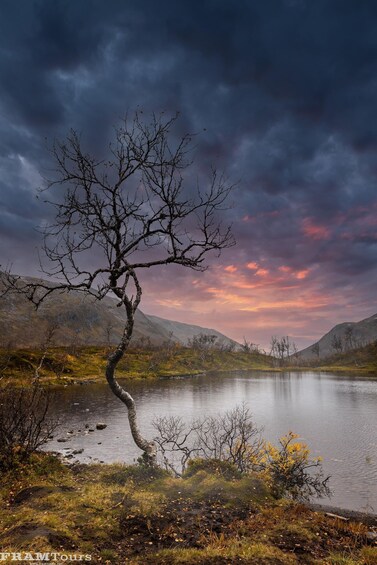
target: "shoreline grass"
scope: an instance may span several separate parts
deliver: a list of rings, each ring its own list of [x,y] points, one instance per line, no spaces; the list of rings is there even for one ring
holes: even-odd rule
[[[377,375],[377,347],[375,343],[360,350],[337,356],[319,363],[276,366],[276,361],[270,356],[259,353],[235,352],[212,350],[204,353],[196,350],[183,347],[174,347],[167,351],[160,349],[141,349],[131,348],[120,362],[117,372],[118,378],[141,379],[198,375],[203,373],[245,371],[268,371],[276,373],[298,371],[330,372],[334,374],[348,374],[368,377]],[[88,347],[75,349],[60,347],[52,347],[46,352],[36,349],[0,349],[0,386],[10,383],[15,386],[28,385],[35,376],[38,367],[43,356],[43,364],[38,370],[40,382],[45,385],[61,385],[103,382],[105,366],[109,347]]]
[[[130,349],[119,364],[117,371],[118,378],[139,379],[162,377],[171,377],[184,375],[192,376],[207,372],[243,370],[267,370],[272,369],[272,362],[268,356],[239,352],[211,351],[205,354],[188,348],[177,348],[167,352],[156,349],[149,350],[141,349]],[[48,385],[60,385],[103,381],[107,356],[110,348],[100,347],[87,347],[72,351],[68,348],[57,347],[49,349],[44,358],[42,366],[39,370],[39,382]],[[44,352],[40,350],[30,349],[14,349],[12,350],[0,350],[0,383],[11,382],[15,385],[21,385],[28,384],[35,376],[35,371],[39,364]]]
[[[67,466],[50,454],[35,454],[29,463],[3,475],[0,490],[0,496],[3,510],[0,516],[0,543],[3,552],[35,551],[54,551],[91,555],[91,562],[110,564],[131,563],[136,565],[153,564],[183,564],[258,563],[293,564],[297,563],[354,565],[377,562],[377,547],[368,544],[367,535],[368,527],[360,522],[339,520],[291,501],[273,498],[268,489],[256,475],[231,477],[218,470],[201,469],[181,479],[174,478],[163,470],[117,464]]]

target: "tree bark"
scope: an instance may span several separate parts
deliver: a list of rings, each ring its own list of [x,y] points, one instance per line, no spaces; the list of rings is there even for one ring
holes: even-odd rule
[[[118,364],[128,347],[132,335],[133,325],[133,317],[128,316],[128,322],[121,341],[115,351],[109,355],[106,367],[106,379],[112,391],[125,405],[128,411],[128,418],[131,432],[133,439],[136,444],[145,454],[146,463],[152,466],[156,465],[156,446],[154,442],[146,440],[141,434],[138,426],[136,409],[134,400],[130,394],[121,387],[115,376],[115,371]]]

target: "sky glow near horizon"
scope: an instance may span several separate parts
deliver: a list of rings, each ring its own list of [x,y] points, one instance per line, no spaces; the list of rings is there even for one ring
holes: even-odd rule
[[[171,0],[92,1],[90,11],[83,1],[4,0],[0,8],[0,165],[0,263],[22,274],[38,275],[36,247],[41,243],[35,227],[49,219],[50,210],[35,195],[43,174],[50,165],[45,143],[65,136],[71,127],[81,131],[89,149],[99,155],[106,149],[113,127],[127,110],[180,112],[180,132],[200,132],[195,141],[194,172],[204,178],[211,164],[225,171],[231,180],[239,181],[232,197],[233,206],[224,213],[224,220],[231,222],[238,245],[209,260],[210,268],[203,274],[176,267],[151,270],[142,274],[143,296],[141,310],[163,317],[214,328],[238,340],[246,339],[267,346],[271,335],[290,335],[300,347],[309,345],[340,321],[357,321],[376,313],[377,237],[377,3],[371,0],[322,0],[208,1],[175,2]]]

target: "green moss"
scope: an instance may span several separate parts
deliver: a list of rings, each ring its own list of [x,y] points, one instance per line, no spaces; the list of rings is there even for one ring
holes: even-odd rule
[[[226,479],[238,479],[242,476],[240,472],[235,465],[230,462],[226,461],[222,461],[217,459],[194,459],[189,461],[188,466],[184,474],[185,479],[194,475],[199,471],[204,471],[209,472],[215,475],[224,477]]]
[[[264,505],[267,501],[271,501],[272,497],[266,485],[257,477],[253,475],[246,475],[242,476],[237,479],[227,479],[222,476],[207,470],[198,470],[195,474],[188,476],[183,479],[176,479],[172,477],[166,477],[150,484],[150,490],[160,492],[169,500],[174,500],[189,499],[200,504],[206,501],[211,501],[226,508],[237,508],[240,510],[256,508],[260,505]]]
[[[164,478],[169,476],[168,472],[160,468],[150,468],[143,466],[129,466],[121,464],[114,464],[107,467],[101,474],[101,478],[104,484],[110,484],[125,485],[131,481],[136,484],[147,484],[157,480],[157,479]]]

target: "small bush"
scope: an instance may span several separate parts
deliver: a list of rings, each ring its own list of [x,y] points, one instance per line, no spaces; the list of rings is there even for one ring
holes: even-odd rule
[[[265,453],[261,466],[276,496],[289,495],[294,499],[307,500],[313,496],[321,497],[330,495],[330,490],[328,486],[329,477],[324,477],[320,458],[311,459],[309,450],[306,444],[295,441],[300,436],[290,432],[279,440],[279,448],[270,444],[266,444]]]
[[[188,463],[194,459],[202,459],[222,461],[226,461],[232,464],[241,472],[253,470],[255,461],[263,444],[260,434],[261,430],[254,425],[250,410],[243,404],[216,417],[205,417],[194,420],[188,425],[179,417],[161,417],[154,420],[153,424],[158,434],[154,439],[160,457],[166,468],[172,471],[179,477],[184,473]]]
[[[263,441],[260,434],[261,430],[254,423],[248,408],[244,404],[217,417],[207,417],[195,420],[188,425],[180,417],[164,417],[154,420],[154,426],[158,433],[154,440],[157,446],[160,459],[166,468],[177,476],[192,476],[200,470],[203,470],[233,478],[243,473],[257,472],[268,484],[276,498],[287,495],[294,499],[306,500],[313,496],[321,497],[331,495],[328,485],[329,477],[324,477],[320,458],[311,458],[306,444],[296,441],[299,436],[291,432],[280,439],[278,447]]]
[[[49,411],[50,405],[50,394],[36,384],[29,389],[24,388],[14,389],[8,386],[0,390],[0,469],[5,470],[10,469],[25,461],[44,444],[55,429],[58,423],[50,417]]]

